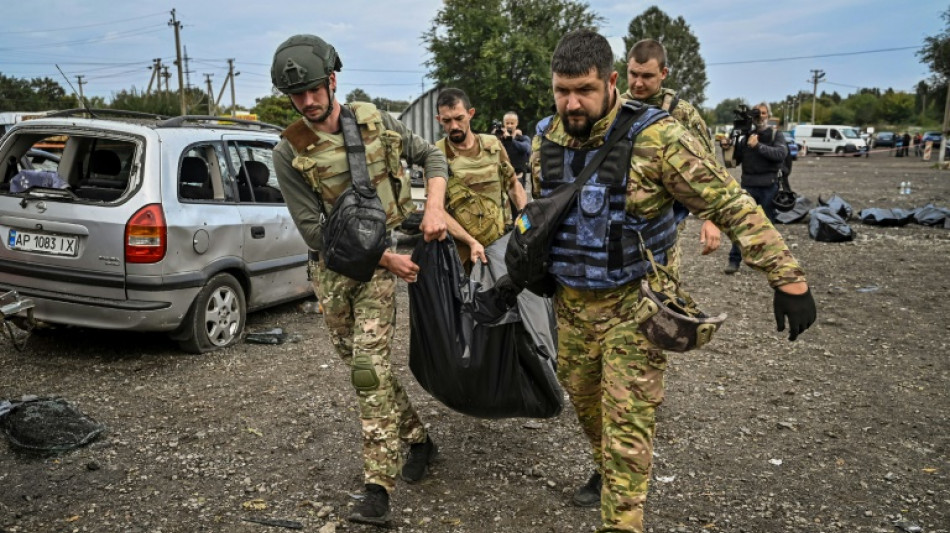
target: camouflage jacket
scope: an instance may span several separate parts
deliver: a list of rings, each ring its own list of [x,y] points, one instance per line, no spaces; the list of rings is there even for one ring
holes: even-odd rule
[[[436,146],[445,154],[451,171],[446,186],[446,206],[448,211],[467,232],[485,247],[504,234],[506,222],[511,220],[511,216],[507,192],[515,171],[501,142],[493,135],[475,134],[478,150],[476,155],[470,156],[458,153],[445,137],[436,142]]]
[[[305,241],[311,249],[322,250],[323,244],[321,220],[323,213],[329,214],[337,197],[350,185],[350,175],[342,132],[330,134],[313,130],[304,117],[286,129],[273,152],[273,159],[278,181],[292,218]],[[367,166],[387,213],[387,224],[391,229],[400,222],[411,205],[408,180],[404,173],[400,159],[424,167],[426,176],[447,176],[448,170],[444,156],[438,149],[410,131],[401,123],[388,114],[377,111],[374,105],[367,103],[346,104],[355,114],[366,149]]]
[[[639,134],[631,156],[627,193],[626,209],[631,215],[654,218],[678,201],[700,218],[711,220],[739,245],[747,264],[767,273],[770,285],[774,287],[794,282],[805,281],[804,271],[791,254],[783,239],[756,203],[706,150],[701,142],[674,119],[669,117],[658,121]],[[615,104],[606,116],[595,123],[589,138],[585,140],[572,137],[564,131],[560,117],[555,116],[544,136],[559,145],[577,149],[592,149],[602,144],[608,127],[614,121],[621,102],[617,98]],[[541,133],[533,139],[532,170],[532,194],[537,197],[540,190],[540,151]]]
[[[658,92],[646,99],[644,103],[665,109],[691,133],[701,142],[708,153],[715,155],[716,151],[706,123],[696,108],[686,100],[679,99],[676,107],[672,110],[667,109],[664,104],[668,106],[675,97],[677,92],[667,88],[661,88]],[[635,99],[629,90],[620,97],[628,100]]]

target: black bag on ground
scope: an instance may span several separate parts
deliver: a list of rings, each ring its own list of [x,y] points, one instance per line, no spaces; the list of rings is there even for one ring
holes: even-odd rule
[[[803,196],[796,196],[795,203],[791,209],[787,211],[775,211],[775,221],[782,224],[790,224],[804,221],[808,214],[814,207],[814,203],[809,199]]]
[[[340,115],[352,183],[337,199],[323,229],[325,262],[328,269],[361,282],[369,282],[381,258],[389,244],[388,233],[386,225],[387,217],[377,193],[370,180],[365,155],[365,148],[352,112],[343,105]]]
[[[913,214],[914,221],[918,224],[926,226],[936,226],[945,225],[945,221],[950,215],[950,209],[937,207],[932,204],[927,204],[926,206],[914,209]]]
[[[866,208],[859,211],[858,216],[862,223],[870,225],[889,227],[904,226],[913,220],[915,211],[896,208],[892,209],[884,208]]]
[[[506,418],[519,417],[546,418],[558,415],[563,407],[563,394],[556,380],[556,328],[553,309],[549,300],[525,291],[519,294],[517,305],[498,314],[499,303],[490,301],[494,281],[504,275],[504,252],[507,242],[507,235],[486,248],[489,264],[476,263],[470,278],[464,274],[456,247],[450,237],[442,241],[418,242],[411,259],[420,267],[418,281],[409,285],[410,313],[410,369],[421,386],[441,403],[463,414],[483,418]],[[487,309],[495,320],[489,323],[480,323],[474,318]]]
[[[844,219],[837,214],[830,206],[824,206],[813,209],[810,213],[809,234],[813,239],[822,242],[844,242],[853,240],[854,236],[854,232]]]
[[[835,192],[828,200],[824,200],[819,194],[818,202],[819,206],[827,206],[840,217],[846,221],[851,219],[853,214],[852,206],[838,195]]]

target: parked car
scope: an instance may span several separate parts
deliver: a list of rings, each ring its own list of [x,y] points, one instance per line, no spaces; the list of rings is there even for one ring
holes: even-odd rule
[[[820,155],[826,153],[862,155],[867,149],[867,145],[854,128],[846,125],[798,125],[793,133],[798,141],[807,145],[808,152],[813,152]]]
[[[895,147],[895,133],[888,131],[883,131],[875,134],[873,141],[873,147]]]
[[[921,140],[922,144],[926,144],[928,142],[933,142],[933,146],[936,147],[940,146],[942,143],[942,133],[938,131],[929,131],[925,132]]]
[[[402,222],[400,229],[405,233],[409,235],[414,235],[420,232],[420,225],[424,214],[426,199],[426,188],[423,170],[414,168],[409,171],[411,190],[411,195],[414,208],[414,212],[408,215],[406,219]]]
[[[0,140],[0,231],[0,292],[13,290],[33,300],[35,318],[46,323],[118,330],[166,332],[187,351],[200,353],[229,346],[242,338],[248,312],[310,295],[306,272],[308,249],[292,221],[278,189],[271,156],[280,128],[256,122],[231,120],[224,124],[206,117],[164,117],[126,112],[94,111],[96,119],[83,110],[72,110],[17,124]],[[62,188],[30,187],[15,193],[10,183],[25,167],[23,158],[36,162],[35,145],[48,145],[54,137],[64,148],[55,169]]]

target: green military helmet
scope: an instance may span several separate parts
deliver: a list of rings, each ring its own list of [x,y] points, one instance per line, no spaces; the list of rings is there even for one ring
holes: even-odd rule
[[[315,35],[300,34],[292,36],[280,45],[274,55],[271,72],[272,83],[280,91],[285,94],[295,94],[315,88],[326,80],[332,71],[341,71],[342,63],[334,47]]]

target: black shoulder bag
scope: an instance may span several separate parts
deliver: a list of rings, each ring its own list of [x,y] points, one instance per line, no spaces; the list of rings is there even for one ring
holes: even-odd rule
[[[622,116],[614,125],[610,135],[596,154],[572,183],[559,186],[549,196],[529,202],[518,216],[506,250],[505,261],[509,277],[518,287],[546,297],[553,295],[555,286],[553,278],[548,272],[551,265],[550,250],[554,236],[576,201],[577,194],[600,165],[614,144],[627,134],[634,123],[649,107],[644,105],[631,112],[625,105],[621,109]]]
[[[341,106],[340,117],[352,184],[337,199],[323,229],[325,262],[328,269],[361,282],[370,281],[389,243],[386,221],[387,217],[378,194],[370,179],[365,156],[365,148],[354,116],[348,108]]]

